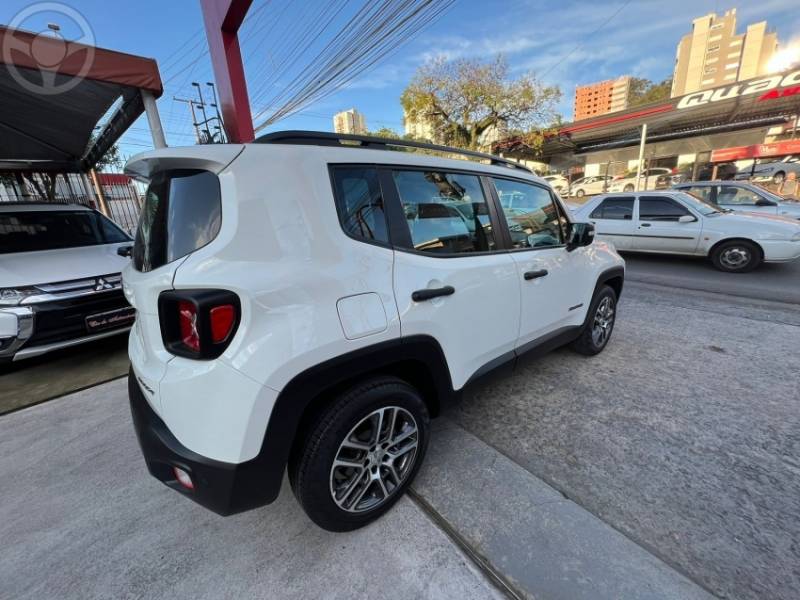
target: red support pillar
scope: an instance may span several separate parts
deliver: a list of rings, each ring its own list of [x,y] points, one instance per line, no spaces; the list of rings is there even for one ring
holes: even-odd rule
[[[238,38],[238,31],[252,3],[252,0],[200,0],[220,105],[228,140],[233,143],[244,143],[253,141],[255,137],[247,89]]]

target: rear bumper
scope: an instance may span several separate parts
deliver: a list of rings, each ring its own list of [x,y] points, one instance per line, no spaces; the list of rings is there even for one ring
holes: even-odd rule
[[[189,450],[179,442],[150,406],[131,369],[128,380],[129,399],[135,431],[150,474],[166,485],[215,513],[225,516],[252,509],[274,501],[280,490],[280,483],[284,465],[270,464],[262,453],[252,460],[239,464],[223,462],[207,458]],[[191,475],[194,489],[190,490],[177,483],[172,467],[179,467]],[[278,468],[282,472],[276,477],[270,471]],[[277,481],[277,485],[269,483]]]

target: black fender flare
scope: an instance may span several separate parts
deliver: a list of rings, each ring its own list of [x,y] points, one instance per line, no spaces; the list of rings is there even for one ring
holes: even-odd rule
[[[357,380],[372,374],[394,374],[404,378],[420,388],[432,416],[437,416],[442,407],[456,401],[458,393],[454,391],[446,359],[440,345],[432,336],[416,335],[366,346],[315,365],[292,378],[278,395],[271,412],[259,454],[251,462],[258,465],[262,472],[270,503],[278,496],[286,465],[307,417]]]

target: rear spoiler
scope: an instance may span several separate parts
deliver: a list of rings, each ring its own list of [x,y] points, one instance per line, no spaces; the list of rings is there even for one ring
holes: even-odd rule
[[[208,171],[218,174],[234,161],[245,149],[246,145],[226,144],[215,144],[211,145],[200,145],[189,147],[171,147],[144,152],[131,157],[125,166],[124,173],[140,181],[146,181],[152,178],[153,174],[166,170],[183,169],[195,169]]]

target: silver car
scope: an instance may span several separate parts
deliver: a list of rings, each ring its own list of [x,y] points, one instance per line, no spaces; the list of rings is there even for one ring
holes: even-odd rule
[[[710,181],[708,182],[691,182],[674,186],[674,188],[691,194],[708,202],[731,210],[787,216],[800,219],[800,202],[790,200],[772,192],[758,185],[746,182],[732,181]]]
[[[794,173],[800,179],[800,156],[796,155],[789,155],[780,160],[765,162],[756,164],[755,167],[751,166],[740,169],[736,175],[736,179],[750,179],[754,181],[771,181],[776,184],[782,183],[790,173]]]

